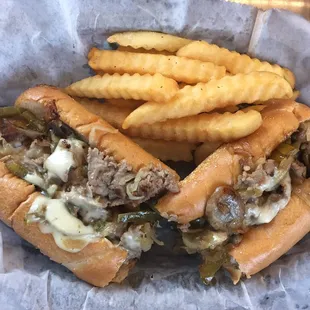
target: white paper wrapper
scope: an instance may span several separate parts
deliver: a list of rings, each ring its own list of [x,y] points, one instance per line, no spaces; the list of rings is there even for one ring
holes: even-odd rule
[[[1,2],[0,19],[0,69],[2,74],[0,78],[0,106],[12,104],[19,93],[27,88],[39,83],[44,83],[64,86],[89,74],[86,57],[89,48],[94,45],[102,46],[106,35],[117,31],[137,29],[158,30],[206,40],[242,52],[249,51],[252,55],[284,65],[293,70],[297,76],[297,86],[302,92],[301,101],[310,105],[310,24],[302,18],[288,12],[274,10],[259,14],[255,8],[213,0],[209,1],[199,0],[132,1],[76,0],[23,0],[10,0]],[[104,289],[95,288],[78,280],[67,270],[42,255],[30,245],[21,239],[9,228],[0,223],[0,309],[10,310],[29,309],[172,309],[306,309],[310,307],[310,238],[306,238],[293,248],[290,253],[259,274],[237,286],[233,286],[228,277],[222,273],[218,277],[218,285],[207,287],[201,283],[197,270],[197,258],[173,255],[167,250],[155,248],[141,259],[139,265],[122,285],[111,285]]]

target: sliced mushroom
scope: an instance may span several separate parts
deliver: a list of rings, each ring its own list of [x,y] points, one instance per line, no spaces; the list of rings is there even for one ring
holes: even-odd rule
[[[216,230],[226,231],[230,233],[235,232],[242,230],[244,215],[244,205],[239,195],[230,187],[226,186],[222,186],[217,188],[212,195],[208,201],[206,205],[205,214],[211,226]]]

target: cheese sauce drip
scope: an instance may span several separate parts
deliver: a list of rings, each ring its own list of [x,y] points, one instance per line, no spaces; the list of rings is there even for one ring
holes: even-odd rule
[[[83,161],[85,143],[79,140],[70,138],[72,139],[61,139],[53,153],[47,158],[44,164],[44,168],[47,169],[50,177],[56,177],[60,178],[64,182],[68,182],[68,176],[69,172],[72,167],[76,167]]]
[[[41,177],[36,173],[29,173],[24,177],[24,181],[25,180],[30,183],[35,185],[43,189],[45,188],[45,183],[42,177]]]
[[[42,233],[47,234],[52,234],[56,244],[60,248],[68,252],[75,253],[80,251],[92,242],[97,242],[99,239],[99,235],[94,230],[92,226],[85,226],[82,221],[72,215],[68,210],[64,202],[59,199],[52,199],[44,197],[37,197],[33,203],[28,213],[29,222],[40,222],[39,227]]]

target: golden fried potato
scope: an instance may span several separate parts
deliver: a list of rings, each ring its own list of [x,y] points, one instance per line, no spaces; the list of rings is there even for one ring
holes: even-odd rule
[[[107,40],[110,43],[116,43],[122,46],[129,46],[135,49],[142,48],[147,50],[154,49],[158,51],[164,51],[175,52],[185,45],[190,44],[191,40],[167,34],[157,32],[143,31],[139,31],[135,32],[129,32],[117,33],[109,37]]]
[[[159,73],[169,78],[171,78],[179,82],[183,82],[191,84],[201,82],[207,82],[212,79],[218,79],[225,76],[226,69],[222,66],[217,66],[209,62],[202,62],[198,60],[194,60],[175,56],[157,55],[153,54],[135,53],[106,50],[100,50],[96,48],[92,48],[88,55],[89,60],[88,64],[94,71],[101,70],[107,73],[118,73],[122,74],[127,73],[132,74],[136,73],[143,74],[154,74]]]
[[[117,51],[129,52],[134,53],[144,53],[153,54],[170,55],[175,55],[175,53],[167,51],[158,51],[154,49],[147,50],[143,48],[133,49],[135,48],[129,47],[119,46],[117,49]]]
[[[128,107],[122,107],[109,103],[102,103],[95,99],[80,98],[76,98],[77,101],[81,104],[89,111],[99,116],[109,123],[114,127],[122,131],[122,124],[124,120],[133,110],[132,108]]]
[[[179,88],[180,89],[181,89],[188,85],[189,84],[183,83],[185,82],[180,82],[179,84],[178,82]]]
[[[241,111],[246,112],[253,110],[260,112],[267,106],[267,104],[263,105],[265,104],[261,104],[257,105],[252,105],[245,108],[241,109]]]
[[[208,141],[210,142],[205,142],[198,147],[197,148],[195,151],[194,155],[194,159],[195,163],[197,166],[202,162],[217,149],[219,148],[222,143],[220,142],[212,142]]]
[[[193,160],[192,151],[196,148],[195,144],[184,142],[179,142],[160,140],[156,140],[140,138],[132,138],[135,142],[148,152],[157,158],[164,160],[181,161],[185,161],[189,162]],[[89,111],[99,116],[116,128],[128,135],[127,131],[122,129],[122,124],[125,119],[132,111],[132,109],[127,107],[122,107],[108,103],[102,103],[97,100],[84,98],[76,98],[80,104],[81,104]]]
[[[126,74],[122,75],[116,73],[112,75],[106,74],[102,76],[97,75],[95,76],[86,78],[80,81],[76,82],[65,88],[65,92],[72,96],[94,98],[103,98],[108,99],[117,98],[141,100],[151,100],[159,102],[165,102],[172,98],[177,92],[179,90],[177,82],[171,79],[165,77],[160,74],[156,74],[152,76],[148,74],[144,75],[135,74],[133,75]]]
[[[234,114],[228,112],[223,114],[214,113],[210,114],[204,113],[199,115],[170,120],[164,122],[156,123],[149,125],[144,125],[131,127],[124,131],[131,136],[138,136],[147,138],[179,141],[186,141],[191,143],[195,143],[208,141],[223,142],[232,141],[248,135],[252,133],[259,128],[262,122],[262,118],[259,112],[255,111],[250,111],[246,113],[239,111]]]
[[[290,98],[292,95],[292,89],[287,81],[283,78],[276,74],[268,72],[254,72],[247,74],[240,74],[232,76],[226,76],[219,80],[213,80],[206,84],[200,83],[194,86],[187,86],[182,89],[170,100],[163,104],[152,102],[147,102],[130,114],[126,119],[122,127],[126,129],[132,126],[138,126],[142,124],[149,124],[164,121],[168,119],[174,119],[192,115],[196,115],[203,112],[209,112],[216,109],[237,105],[241,103],[252,103],[258,101],[266,101],[273,98]]]
[[[131,137],[140,137],[158,140],[175,141],[186,141],[190,143],[195,143],[207,141],[231,141],[247,135],[256,130],[261,125],[261,117],[259,113],[255,111],[251,111],[247,113],[240,111],[235,114],[228,113],[222,114],[215,113],[211,114],[202,114],[197,116],[185,117],[181,119],[171,120],[165,122],[148,125],[144,125],[137,127],[131,127],[126,130],[121,127],[127,116],[134,110],[130,108],[123,108],[112,104],[102,103],[97,100],[92,100],[78,97],[78,101],[89,111],[101,117],[113,126],[125,134]]]
[[[184,161],[189,162],[193,160],[192,151],[196,148],[195,144],[184,142],[179,142],[160,140],[156,140],[140,138],[132,138],[132,140],[138,144],[142,148],[146,151],[151,154],[155,157],[163,161],[169,160],[176,161]]]
[[[102,70],[93,70],[96,74],[97,75],[101,75],[101,76],[107,73]]]
[[[300,93],[300,91],[296,90],[294,90],[291,97],[288,99],[294,100],[294,101],[299,97]],[[256,105],[262,105],[269,104],[264,101],[257,101],[253,103]]]
[[[233,113],[238,111],[240,109],[236,106],[228,106],[228,107],[216,109],[211,112],[218,113],[223,113],[228,112]]]
[[[292,98],[291,96],[291,99],[295,101],[300,95],[300,91],[296,90],[293,92]]]
[[[107,99],[106,98],[105,103],[111,104],[122,108],[130,108],[134,110],[146,102],[141,100],[137,100],[127,99],[129,100],[123,99]]]
[[[216,45],[208,43],[204,41],[195,41],[180,49],[177,53],[177,56],[186,57],[191,59],[195,59],[207,62],[212,62],[216,64],[216,65],[225,66],[228,71],[233,74],[243,73],[247,73],[255,71],[266,71],[275,73],[285,78],[290,84],[293,89],[296,81],[293,73],[289,70],[285,68],[281,68],[280,66],[275,64],[273,65],[265,61],[261,61],[255,58],[252,58],[245,54],[240,54],[234,51],[229,51],[228,49],[222,48]]]

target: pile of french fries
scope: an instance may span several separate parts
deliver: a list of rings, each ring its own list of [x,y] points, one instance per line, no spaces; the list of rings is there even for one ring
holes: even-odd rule
[[[110,43],[117,43],[117,50],[99,50],[93,46],[88,55],[88,63],[97,75],[75,82],[64,90],[91,111],[99,115],[113,126],[130,137],[143,148],[161,160],[192,161],[194,152],[197,165],[222,144],[247,136],[257,130],[262,124],[261,112],[270,99],[297,98],[300,92],[294,91],[295,81],[294,74],[288,69],[216,46],[203,41],[195,41],[167,34],[145,31],[116,33],[106,40]],[[105,99],[103,103],[95,99]],[[248,107],[242,108],[246,103]]]

